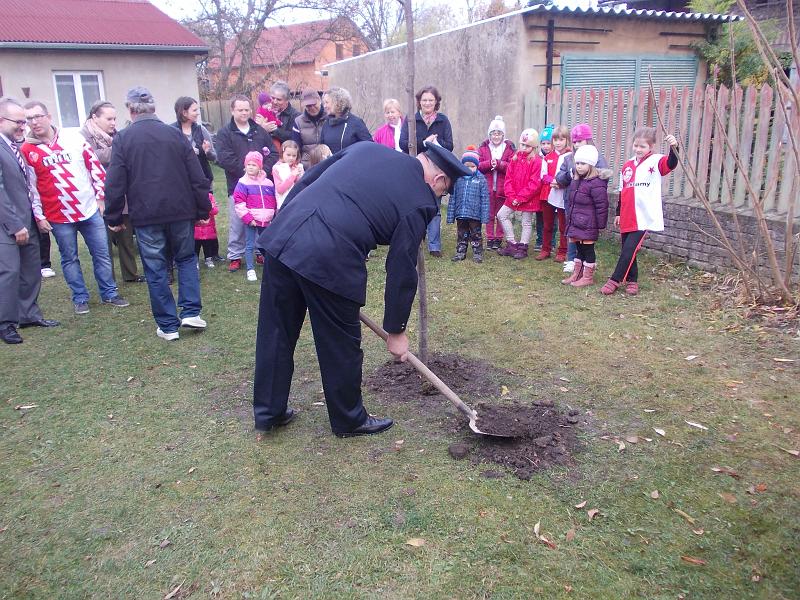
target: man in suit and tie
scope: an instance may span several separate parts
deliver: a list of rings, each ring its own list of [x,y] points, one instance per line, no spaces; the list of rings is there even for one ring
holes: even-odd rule
[[[23,341],[17,327],[53,327],[60,324],[56,321],[45,319],[37,303],[41,280],[38,230],[33,215],[28,180],[27,167],[17,147],[24,140],[25,112],[19,104],[9,99],[0,99],[0,337],[6,344],[17,344]]]

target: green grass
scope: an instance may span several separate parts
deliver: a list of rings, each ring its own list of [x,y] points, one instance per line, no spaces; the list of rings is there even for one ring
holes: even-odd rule
[[[440,418],[452,410],[444,400],[428,422],[413,403],[388,404],[367,391],[364,398],[370,412],[394,417],[398,424],[386,435],[348,441],[332,437],[321,400],[321,387],[309,326],[301,334],[291,404],[301,411],[295,424],[256,444],[249,409],[258,287],[220,268],[201,272],[208,330],[169,344],[157,339],[144,285],[126,284],[121,291],[133,304],[125,310],[99,306],[94,293],[90,315],[74,316],[63,277],[45,281],[40,301],[47,317],[63,321],[54,331],[24,329],[25,344],[1,347],[0,391],[0,598],[160,598],[184,583],[177,597],[270,598],[797,598],[800,584],[798,459],[778,448],[800,449],[799,341],[740,320],[735,313],[712,310],[713,295],[679,267],[663,282],[651,273],[666,270],[650,257],[643,260],[641,296],[601,298],[596,288],[580,291],[560,286],[561,268],[552,262],[514,261],[490,255],[483,265],[428,260],[432,350],[483,358],[522,377],[508,381],[512,397],[553,397],[559,406],[581,408],[586,421],[574,467],[537,474],[531,481],[481,478],[482,467],[450,460],[446,447],[460,436],[441,432]],[[381,319],[384,248],[371,259],[367,313]],[[365,374],[388,360],[382,343],[365,330]],[[610,271],[617,247],[603,242],[599,255],[601,277]],[[533,529],[537,521],[556,549],[537,542]],[[619,453],[614,436],[641,436]],[[453,252],[454,230],[444,230],[445,253]],[[736,470],[739,480],[710,470],[723,465]],[[681,555],[705,560],[705,566],[688,564]],[[423,537],[425,545],[415,549],[404,542]],[[703,423],[707,432],[688,426],[685,420]],[[218,219],[221,238],[226,230],[224,214]],[[38,404],[31,410],[14,410],[20,404]],[[674,508],[697,520],[691,526]],[[589,522],[589,508],[602,513]],[[762,482],[767,490],[747,492]]]

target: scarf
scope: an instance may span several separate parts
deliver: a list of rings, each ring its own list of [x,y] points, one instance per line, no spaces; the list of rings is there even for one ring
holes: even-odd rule
[[[420,116],[422,117],[423,121],[427,127],[431,127],[429,126],[434,122],[438,115],[438,112],[435,111],[429,115],[425,115],[420,112]]]
[[[505,151],[506,145],[504,139],[499,145],[495,145],[490,142],[489,147],[491,155],[491,158],[500,161]]]
[[[86,129],[95,141],[98,148],[103,149],[112,147],[112,137],[95,124],[93,120],[90,117],[85,123]]]

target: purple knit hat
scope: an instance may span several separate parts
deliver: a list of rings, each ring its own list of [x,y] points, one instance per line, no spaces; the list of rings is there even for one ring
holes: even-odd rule
[[[258,105],[261,106],[266,103],[271,102],[272,99],[270,95],[266,92],[260,92],[258,95]]]
[[[588,124],[584,123],[579,123],[572,128],[571,133],[572,143],[593,139],[592,129]]]

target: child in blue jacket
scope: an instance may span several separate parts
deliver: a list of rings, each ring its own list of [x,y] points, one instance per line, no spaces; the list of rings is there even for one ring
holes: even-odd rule
[[[451,261],[457,262],[465,260],[469,243],[472,247],[474,263],[482,263],[483,248],[482,225],[489,222],[489,192],[485,176],[478,171],[479,159],[479,154],[475,146],[469,145],[462,157],[461,161],[472,171],[471,175],[461,177],[457,180],[447,208],[447,223],[457,222],[457,250]]]

